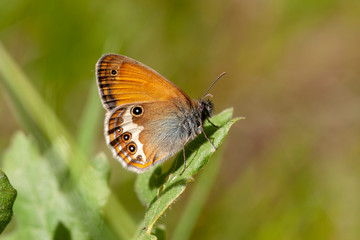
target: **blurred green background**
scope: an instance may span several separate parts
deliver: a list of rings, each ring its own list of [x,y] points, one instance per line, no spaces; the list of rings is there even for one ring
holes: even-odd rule
[[[228,73],[211,89],[216,113],[228,107],[234,106],[236,116],[243,116],[247,119],[235,124],[223,148],[224,154],[216,181],[191,235],[191,239],[360,239],[360,7],[359,0],[318,0],[238,1],[234,0],[166,1],[91,1],[0,0],[0,41],[26,74],[35,88],[70,132],[75,133],[80,129],[81,119],[90,94],[96,92],[94,67],[97,60],[103,53],[114,52],[129,56],[150,66],[175,83],[193,98],[199,98],[215,78],[224,70]],[[89,156],[104,151],[109,157],[112,167],[111,188],[138,223],[143,217],[145,208],[139,203],[133,190],[136,174],[125,171],[111,156],[103,136],[103,117],[105,113],[98,98],[94,102],[94,121],[99,122],[94,146],[88,146]],[[19,129],[27,130],[27,124],[16,113],[15,106],[1,84],[2,89],[0,99],[0,153],[4,152],[12,135]],[[160,221],[166,225],[168,236],[171,236],[188,197],[196,185],[191,183],[185,194]]]

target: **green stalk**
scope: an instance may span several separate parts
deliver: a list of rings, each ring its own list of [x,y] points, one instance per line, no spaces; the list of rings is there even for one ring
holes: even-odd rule
[[[197,221],[202,210],[203,209],[210,192],[214,183],[220,167],[222,151],[221,150],[216,152],[199,177],[185,208],[181,217],[174,231],[172,240],[186,240],[190,238]]]
[[[137,228],[136,224],[132,218],[123,206],[115,196],[111,194],[109,197],[108,202],[104,209],[105,213],[105,217],[112,230],[119,236],[121,236],[121,239],[127,240],[132,238],[135,235]]]

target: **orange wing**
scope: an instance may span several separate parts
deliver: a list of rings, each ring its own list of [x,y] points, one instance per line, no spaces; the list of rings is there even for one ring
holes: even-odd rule
[[[139,62],[128,57],[116,54],[106,54],[99,59],[96,65],[97,72],[96,73],[98,86],[104,107],[109,110],[121,105],[142,102],[165,101],[173,101],[180,102],[182,106],[191,106],[193,103],[186,93],[185,93],[174,84],[149,67]]]

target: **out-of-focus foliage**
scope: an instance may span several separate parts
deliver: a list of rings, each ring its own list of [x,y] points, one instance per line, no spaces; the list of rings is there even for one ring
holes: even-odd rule
[[[18,187],[18,197],[14,209],[17,219],[17,229],[10,235],[2,238],[12,240],[24,239],[89,239],[90,236],[93,239],[110,239],[108,233],[104,227],[104,223],[99,213],[102,208],[106,203],[109,192],[107,183],[109,170],[107,161],[103,155],[98,157],[93,160],[91,166],[85,170],[76,188],[71,188],[66,183],[67,174],[64,162],[68,160],[68,155],[67,143],[63,141],[59,141],[44,157],[39,155],[39,151],[33,141],[27,138],[23,134],[17,133],[12,141],[11,146],[5,155],[4,160],[4,168],[7,172],[14,180],[14,185]]]
[[[360,239],[360,173],[359,152],[360,132],[360,53],[357,49],[360,41],[360,2],[356,0],[343,1],[339,0],[302,1],[298,0],[260,1],[210,0],[188,1],[89,1],[1,0],[0,5],[0,41],[30,79],[32,84],[69,131],[76,134],[82,145],[91,157],[100,150],[109,153],[103,137],[102,114],[91,113],[101,109],[100,99],[87,108],[91,94],[95,92],[94,65],[103,52],[114,52],[130,56],[152,67],[178,85],[194,98],[200,97],[213,80],[224,70],[228,73],[211,90],[217,113],[230,106],[234,106],[236,116],[244,116],[248,118],[235,125],[227,141],[221,168],[209,197],[195,225],[190,239],[356,239]],[[144,211],[133,190],[135,175],[126,171],[114,160],[110,160],[112,167],[111,187],[132,217],[140,222]],[[20,128],[32,128],[32,119],[22,119],[14,109],[18,105],[10,100],[10,94],[3,88],[0,97],[0,152],[4,152],[13,133]],[[161,221],[166,222],[167,236],[178,233],[177,224],[187,199],[185,195]],[[98,127],[93,137],[88,127],[92,124]],[[25,93],[27,88],[17,86]]]

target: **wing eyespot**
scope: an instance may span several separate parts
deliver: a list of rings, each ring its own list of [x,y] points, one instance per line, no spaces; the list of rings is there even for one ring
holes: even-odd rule
[[[135,143],[130,143],[129,145],[128,143],[127,149],[129,153],[133,155],[134,154],[136,153],[137,149],[137,147]]]
[[[131,133],[125,132],[126,133],[122,134],[121,139],[122,137],[122,140],[126,143],[130,141],[131,139]]]
[[[116,76],[118,72],[118,71],[113,69],[112,71],[111,69],[111,74],[112,76]]]
[[[123,131],[124,130],[120,127],[115,127],[112,129],[108,130],[108,134],[113,134],[114,133],[117,138]]]
[[[116,119],[116,122],[118,126],[123,123],[123,118],[119,117]]]
[[[114,135],[116,135],[114,137],[116,138],[120,136],[120,135],[123,131],[124,130],[120,127],[119,127],[114,131],[116,131]]]
[[[132,116],[136,117],[140,117],[144,112],[144,110],[142,106],[138,105],[136,106],[135,106],[131,109],[130,113],[131,111]]]

